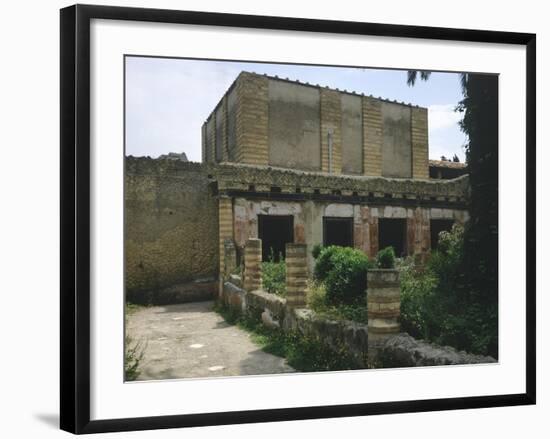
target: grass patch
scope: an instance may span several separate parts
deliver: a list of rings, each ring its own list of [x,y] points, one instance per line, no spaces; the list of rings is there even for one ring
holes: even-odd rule
[[[263,351],[277,356],[286,358],[289,365],[298,371],[304,372],[349,370],[358,368],[353,358],[342,349],[334,350],[329,348],[317,338],[312,336],[307,336],[296,331],[283,332],[282,330],[271,329],[264,326],[258,317],[251,314],[241,315],[226,307],[217,305],[215,309],[228,323],[233,324],[250,333],[252,341],[260,347]]]

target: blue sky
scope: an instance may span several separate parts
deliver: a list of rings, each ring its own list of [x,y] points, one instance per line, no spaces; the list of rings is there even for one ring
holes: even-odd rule
[[[429,111],[429,129],[430,159],[439,159],[441,155],[451,158],[455,153],[464,162],[464,145],[466,138],[457,125],[462,115],[453,110],[462,97],[459,73],[433,73],[428,81],[418,81],[414,87],[406,85],[406,71],[359,68],[328,67],[258,63],[135,57],[126,57],[126,155],[157,157],[168,152],[185,152],[191,161],[201,161],[201,128],[202,124],[239,73],[243,70],[282,77],[381,97],[427,107]]]

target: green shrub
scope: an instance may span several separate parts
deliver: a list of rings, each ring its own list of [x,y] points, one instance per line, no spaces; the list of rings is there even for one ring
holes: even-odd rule
[[[285,262],[282,258],[279,262],[270,261],[262,262],[262,283],[265,290],[270,293],[282,296],[286,296],[286,266]]]
[[[332,252],[330,260],[331,268],[324,280],[327,303],[334,305],[339,304],[354,304],[365,300],[365,296],[367,273],[368,268],[373,268],[368,258],[362,251],[347,247],[337,247]],[[324,250],[320,257],[324,254]]]
[[[418,273],[411,264],[401,266],[401,327],[414,337],[423,338],[442,345],[450,345],[460,350],[498,357],[498,304],[484,303],[483,298],[473,287],[465,282],[463,265],[464,229],[456,224],[450,232],[442,232],[437,250],[433,251],[424,271]]]
[[[389,246],[381,250],[377,253],[376,260],[376,264],[378,268],[383,269],[393,269],[395,266],[395,253],[393,247]]]
[[[322,244],[315,244],[313,247],[312,252],[311,252],[314,259],[317,259],[319,256],[324,247],[323,246]]]
[[[361,323],[368,323],[367,301],[361,301],[350,305],[346,304],[329,304],[326,295],[326,291],[324,284],[313,281],[308,283],[307,296],[307,303],[308,307],[317,313],[321,317],[331,320],[349,320]]]
[[[332,269],[334,264],[332,260],[333,256],[338,250],[341,247],[335,246],[329,246],[323,248],[316,259],[314,270],[314,278],[320,281],[324,281],[329,273]]]

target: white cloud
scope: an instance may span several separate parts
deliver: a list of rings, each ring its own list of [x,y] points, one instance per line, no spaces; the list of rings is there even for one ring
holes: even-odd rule
[[[462,118],[462,113],[454,111],[455,104],[442,104],[437,105],[430,105],[428,109],[429,131],[435,131],[455,127]]]

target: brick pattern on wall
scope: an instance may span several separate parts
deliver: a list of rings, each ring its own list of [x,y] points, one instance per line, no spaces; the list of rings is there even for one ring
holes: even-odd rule
[[[206,123],[206,152],[207,162],[211,163],[215,161],[215,143],[216,138],[215,133],[216,129],[215,116],[215,112],[213,112],[209,118]]]
[[[381,105],[381,101],[370,97],[363,97],[363,162],[363,174],[369,176],[382,176],[382,155],[383,133]]]
[[[227,115],[227,95],[224,95],[221,103],[222,125],[222,161],[228,161],[228,148]]]
[[[232,199],[228,197],[221,197],[218,202],[219,210],[218,208],[219,222],[218,220],[219,228],[219,256],[224,254],[225,239],[233,240],[233,214]],[[220,275],[225,272],[225,265],[224,258],[220,256],[219,261],[220,262],[219,271]]]
[[[269,156],[268,143],[268,81],[267,77],[242,72],[237,81],[236,129],[237,145],[237,162],[259,165],[268,165]]]
[[[170,160],[157,160],[146,158],[125,158],[125,217],[124,221],[125,233],[125,285],[128,292],[152,291],[203,278],[214,278],[218,271],[218,202],[211,195],[208,188],[207,165],[203,164]]]
[[[329,172],[329,147],[328,136],[329,130],[332,130],[332,167],[331,172],[334,174],[340,174],[342,165],[342,147],[341,124],[342,113],[341,108],[341,94],[337,91],[325,89],[320,89],[321,115],[321,168],[323,172]]]
[[[206,148],[206,142],[207,144],[206,137],[206,123],[203,123],[201,127],[201,154],[202,162],[207,164],[208,160],[206,154],[207,153]]]
[[[411,130],[412,152],[412,177],[420,179],[429,179],[428,142],[428,113],[426,108],[411,108]]]

